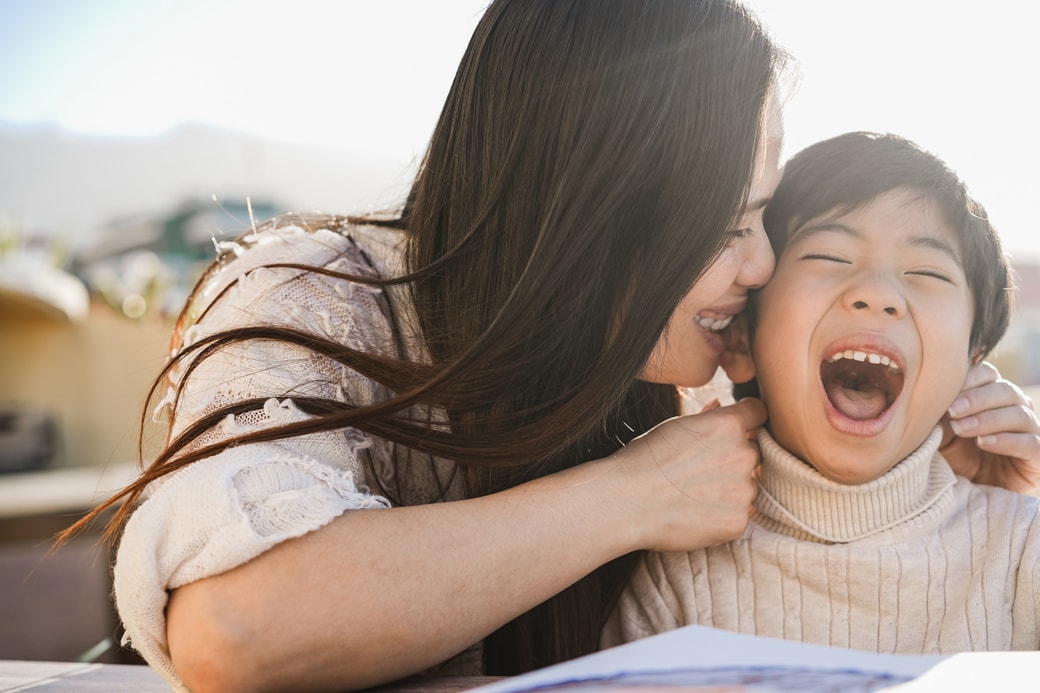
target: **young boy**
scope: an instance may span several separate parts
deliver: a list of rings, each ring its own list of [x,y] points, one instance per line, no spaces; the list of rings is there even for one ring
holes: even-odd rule
[[[1040,648],[1040,500],[957,478],[937,450],[943,435],[938,423],[959,392],[969,366],[989,352],[1002,336],[1009,320],[1009,271],[995,231],[957,176],[935,157],[897,136],[853,132],[811,146],[790,161],[766,214],[766,226],[778,257],[775,275],[756,299],[751,348],[761,393],[771,415],[759,437],[762,459],[760,487],[749,529],[738,541],[688,553],[648,553],[603,632],[606,647],[684,625],[699,624],[740,632],[878,652],[923,653]]]

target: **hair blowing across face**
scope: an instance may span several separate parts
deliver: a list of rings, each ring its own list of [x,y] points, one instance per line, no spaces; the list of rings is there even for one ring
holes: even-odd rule
[[[766,100],[775,79],[779,55],[761,28],[737,3],[673,0],[643,2],[524,0],[493,2],[478,27],[464,57],[402,218],[413,239],[410,267],[427,268],[411,286],[433,360],[455,368],[462,406],[449,408],[453,432],[470,437],[501,436],[514,455],[531,455],[525,468],[470,473],[471,487],[487,491],[607,453],[675,412],[672,390],[636,381],[674,307],[721,250],[725,234],[746,197]],[[628,574],[628,561],[605,569],[503,628],[485,643],[488,672],[511,674],[594,650],[603,616]]]
[[[341,402],[297,402],[315,419],[234,439],[226,444],[352,426],[419,451],[459,462],[469,495],[484,494],[610,453],[676,411],[673,389],[636,380],[675,307],[724,246],[726,232],[746,199],[765,110],[782,58],[759,23],[734,0],[497,0],[488,7],[470,42],[397,225],[409,233],[408,276],[361,281],[408,284],[431,356],[431,364],[404,363],[290,331],[264,327],[214,336],[193,348],[201,357],[225,343],[256,338],[284,340],[314,348],[401,394],[393,400],[362,408]],[[619,559],[502,628],[485,642],[487,673],[512,674],[596,650],[601,625],[630,572],[631,559]],[[121,494],[131,504],[149,481],[217,450],[184,451],[191,435],[259,402],[244,402],[213,414],[164,450],[138,483]],[[451,430],[434,430],[399,414],[416,402],[447,410]]]
[[[412,235],[410,265],[419,273],[412,290],[434,364],[454,364],[460,393],[474,410],[458,411],[453,423],[480,422],[468,435],[487,430],[489,415],[511,411],[521,415],[502,419],[503,434],[522,425],[530,462],[545,459],[530,442],[532,436],[557,441],[543,451],[551,457],[600,428],[600,422],[624,400],[675,306],[722,248],[725,230],[744,201],[766,98],[773,83],[776,52],[763,31],[736,3],[693,0],[629,1],[504,0],[490,5],[465,54],[401,221]]]

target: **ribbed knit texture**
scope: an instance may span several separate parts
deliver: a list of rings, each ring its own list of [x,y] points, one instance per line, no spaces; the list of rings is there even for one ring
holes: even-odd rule
[[[948,653],[962,651],[1033,649],[1040,647],[1040,499],[971,483],[955,475],[936,450],[942,437],[938,428],[919,449],[879,479],[857,487],[834,483],[782,449],[767,433],[762,433],[763,472],[753,520],[741,540],[689,553],[649,553],[643,559],[603,633],[602,645],[610,646],[685,625],[696,624],[751,634],[887,653]]]

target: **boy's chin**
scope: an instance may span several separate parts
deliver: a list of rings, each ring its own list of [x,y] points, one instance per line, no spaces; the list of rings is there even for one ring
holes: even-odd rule
[[[776,442],[791,454],[832,482],[848,486],[856,486],[869,483],[881,477],[898,464],[906,456],[893,448],[891,441],[887,444],[878,438],[862,438],[838,434],[837,438],[828,437],[830,442],[824,444],[818,436],[809,436],[816,440],[810,449],[803,449],[792,441],[785,442],[786,437],[782,431],[777,431],[769,422],[766,427]]]
[[[835,483],[848,486],[857,486],[869,483],[879,478],[889,471],[893,466],[887,466],[867,472],[863,470],[849,469],[843,469],[837,472],[826,465],[818,465],[809,463],[816,471],[829,480]]]

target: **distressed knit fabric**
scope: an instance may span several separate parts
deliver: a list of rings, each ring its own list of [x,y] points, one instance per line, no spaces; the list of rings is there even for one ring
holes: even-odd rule
[[[237,445],[151,483],[142,502],[134,509],[120,541],[114,571],[115,600],[129,642],[175,689],[183,688],[170,663],[164,614],[169,590],[237,567],[281,542],[322,527],[348,510],[389,507],[388,495],[407,505],[462,498],[462,488],[453,466],[349,428],[279,441]],[[414,360],[426,359],[406,290],[395,287],[381,288],[327,275],[272,265],[292,262],[356,276],[393,276],[402,272],[402,233],[378,227],[352,226],[336,230],[307,231],[292,225],[262,230],[221,248],[228,258],[200,290],[175,338],[186,348],[224,329],[264,325],[294,327],[352,347]],[[230,403],[254,398],[263,404],[226,420],[195,439],[193,447],[308,417],[293,401],[304,395],[367,404],[390,396],[384,387],[311,350],[271,340],[254,339],[227,347],[201,360],[189,375],[190,358],[171,373],[168,391],[156,410],[156,420],[168,426],[171,439],[184,432],[193,421]],[[443,673],[477,674],[481,667],[478,647],[447,663]],[[412,410],[407,413],[439,425],[435,412]],[[183,380],[185,387],[178,400],[174,386]]]
[[[920,448],[880,478],[857,487],[834,483],[781,448],[765,431],[758,436],[763,458],[763,475],[752,521],[742,539],[694,552],[646,553],[602,634],[601,645],[612,646],[685,625],[696,624],[744,633],[876,652],[913,654],[992,650],[1034,650],[1040,648],[1040,531],[1038,498],[973,484],[956,476],[937,452],[942,430],[937,428]]]

